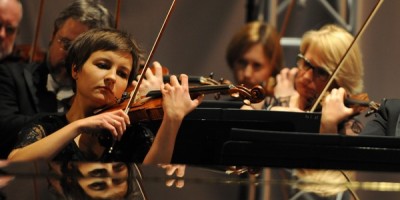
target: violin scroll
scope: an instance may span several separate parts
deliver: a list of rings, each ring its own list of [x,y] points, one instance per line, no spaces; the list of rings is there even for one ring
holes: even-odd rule
[[[249,105],[251,103],[258,103],[265,99],[265,91],[262,86],[258,85],[250,89],[247,88],[242,85],[239,86],[236,86],[231,88],[229,91],[231,96],[235,98],[240,98],[244,99],[244,103],[247,105]]]

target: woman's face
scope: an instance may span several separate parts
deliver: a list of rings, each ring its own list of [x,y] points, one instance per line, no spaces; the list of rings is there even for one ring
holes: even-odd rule
[[[73,78],[76,80],[77,96],[83,97],[86,101],[86,98],[92,106],[99,107],[115,103],[117,99],[120,99],[127,86],[130,73],[132,70],[132,66],[133,60],[131,54],[127,52],[101,51],[93,52],[83,66],[80,71],[73,67],[72,74]]]
[[[271,75],[273,70],[273,66],[271,65],[270,60],[266,57],[262,44],[257,44],[253,46],[238,59],[234,64],[234,75],[237,83],[242,84],[246,87],[250,89],[257,85],[263,85],[267,82]]]
[[[123,163],[79,163],[78,166],[79,171],[81,172],[84,178],[79,178],[78,183],[85,192],[88,195],[93,198],[118,196],[121,197],[125,196],[128,188],[127,180],[128,178],[128,171],[127,166]]]
[[[301,100],[308,102],[313,101],[317,98],[324,88],[327,83],[329,78],[329,73],[322,67],[322,61],[320,57],[319,50],[311,45],[304,55],[298,57],[297,67],[300,69],[296,77],[295,84],[296,89],[299,93]]]

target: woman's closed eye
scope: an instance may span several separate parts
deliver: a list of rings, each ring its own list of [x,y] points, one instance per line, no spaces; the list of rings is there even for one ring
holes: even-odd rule
[[[88,187],[92,189],[93,190],[98,190],[96,191],[104,190],[108,187],[106,183],[102,181],[100,182],[94,182],[88,185]]]
[[[128,73],[125,69],[118,69],[117,71],[117,75],[124,79],[128,79],[129,75],[129,71]]]
[[[126,69],[128,68],[120,67],[122,68],[117,69],[117,75],[124,79],[128,79],[129,75],[130,72]],[[111,69],[112,65],[110,63],[102,61],[101,61],[97,63],[96,62],[96,66],[101,69],[105,69],[107,70]]]
[[[99,62],[95,63],[96,66],[101,69],[110,69],[111,67],[111,66],[108,62],[102,61],[97,61]]]

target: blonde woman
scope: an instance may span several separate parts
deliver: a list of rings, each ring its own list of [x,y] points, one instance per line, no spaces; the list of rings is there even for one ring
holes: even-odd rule
[[[297,56],[297,67],[290,69],[285,68],[276,76],[277,84],[274,91],[278,101],[286,103],[271,108],[271,110],[302,111],[306,111],[310,110],[317,97],[319,96],[327,84],[333,71],[337,68],[339,63],[354,39],[352,35],[344,29],[336,25],[330,24],[324,26],[318,30],[312,30],[307,32],[303,35],[302,42],[300,46],[300,52]],[[360,94],[363,90],[363,78],[364,70],[361,53],[358,45],[354,44],[343,61],[343,65],[338,73],[329,87],[328,91],[336,94],[338,88],[350,95]],[[322,110],[321,129],[322,132],[334,132],[359,133],[363,127],[356,118],[346,121],[346,117],[350,116],[355,110],[348,108],[342,116],[332,117],[331,112],[336,112],[340,109],[345,109],[340,105],[334,105],[329,102],[332,98],[328,97],[323,102]],[[330,104],[331,110],[324,109],[325,104]]]

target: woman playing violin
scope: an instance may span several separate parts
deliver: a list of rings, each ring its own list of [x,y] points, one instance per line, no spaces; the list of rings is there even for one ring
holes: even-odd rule
[[[354,39],[352,35],[342,28],[336,25],[326,25],[318,30],[312,30],[307,32],[303,35],[302,42],[300,46],[300,52],[297,57],[297,68],[288,69],[288,68],[283,69],[277,76],[277,84],[274,90],[275,96],[279,99],[282,104],[276,107],[271,107],[271,110],[280,110],[303,111],[309,110],[319,95],[327,84],[332,73],[338,65],[339,62]],[[329,91],[335,88],[342,87],[350,95],[360,94],[363,89],[363,66],[360,49],[357,44],[354,44],[343,63],[342,67],[334,79],[333,83],[329,87]],[[343,124],[348,128],[341,130],[346,131],[350,128],[352,132],[360,133],[361,125],[355,118]],[[322,105],[322,120],[330,116],[326,111],[325,113]],[[331,92],[336,92],[336,89]]]
[[[177,133],[184,116],[194,109],[201,101],[202,97],[192,100],[188,92],[188,79],[186,75],[181,75],[179,84],[177,77],[172,76],[170,82],[159,86],[162,91],[164,116],[160,127],[153,141],[148,141],[147,131],[139,126],[129,126],[130,120],[127,114],[121,110],[116,110],[94,115],[94,111],[98,109],[114,103],[119,99],[132,80],[138,67],[139,55],[139,50],[136,44],[127,33],[111,29],[94,29],[79,36],[73,43],[68,52],[66,64],[74,82],[75,96],[70,110],[64,115],[54,115],[45,117],[22,129],[19,135],[19,142],[9,156],[9,160],[70,160],[105,161],[112,160],[133,161],[147,163],[170,163]],[[113,151],[107,151],[113,144],[113,139],[117,141]],[[108,138],[111,132],[112,139]]]

